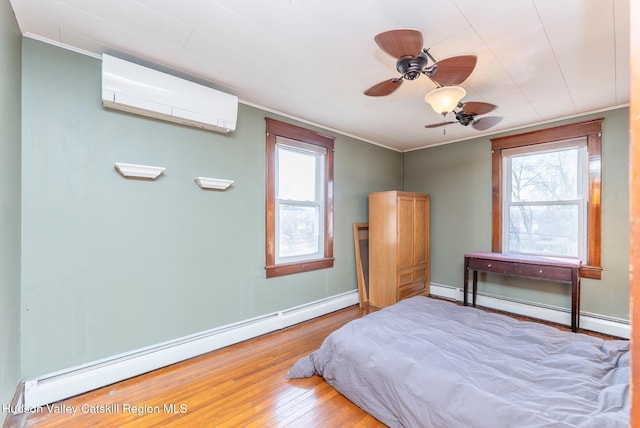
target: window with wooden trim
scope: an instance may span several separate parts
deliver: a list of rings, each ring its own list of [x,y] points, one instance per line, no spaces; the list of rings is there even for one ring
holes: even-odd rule
[[[582,260],[581,276],[594,279],[601,279],[601,125],[603,118],[515,135],[491,139],[492,143],[492,252],[516,253],[575,258]]]
[[[306,129],[272,119],[266,118],[266,264],[266,276],[272,277],[325,268],[333,267],[333,161],[334,139]]]

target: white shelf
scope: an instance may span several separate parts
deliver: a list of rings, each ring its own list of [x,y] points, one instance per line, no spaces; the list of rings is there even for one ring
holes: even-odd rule
[[[116,162],[115,167],[122,176],[126,178],[142,178],[154,180],[161,174],[165,171],[166,167],[160,167],[141,165],[124,163]]]
[[[203,189],[210,189],[225,190],[235,181],[231,180],[202,177],[196,177],[195,180],[198,185]]]

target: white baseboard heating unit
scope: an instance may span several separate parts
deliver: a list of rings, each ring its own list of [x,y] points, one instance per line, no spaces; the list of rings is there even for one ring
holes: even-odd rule
[[[36,408],[135,376],[258,336],[294,325],[301,322],[357,304],[359,300],[357,290],[345,293],[284,310],[216,328],[203,332],[99,360],[83,365],[47,374],[34,379],[25,381],[23,399],[25,408]]]

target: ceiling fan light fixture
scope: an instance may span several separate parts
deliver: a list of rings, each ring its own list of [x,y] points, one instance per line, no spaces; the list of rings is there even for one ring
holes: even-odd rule
[[[443,86],[430,91],[425,97],[425,102],[431,105],[434,111],[440,114],[445,115],[455,109],[462,98],[466,95],[466,91],[464,88],[457,86]]]

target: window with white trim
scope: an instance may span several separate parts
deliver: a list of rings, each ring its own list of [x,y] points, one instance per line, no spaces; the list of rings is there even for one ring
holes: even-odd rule
[[[275,199],[276,207],[275,211],[276,221],[276,264],[315,259],[321,257],[324,251],[324,224],[323,220],[324,204],[324,163],[326,156],[326,148],[276,136],[276,192]]]
[[[570,140],[504,150],[502,154],[503,158],[504,183],[503,218],[503,240],[505,252],[536,255],[574,258],[586,260],[587,213],[588,195],[587,146],[586,137]]]

